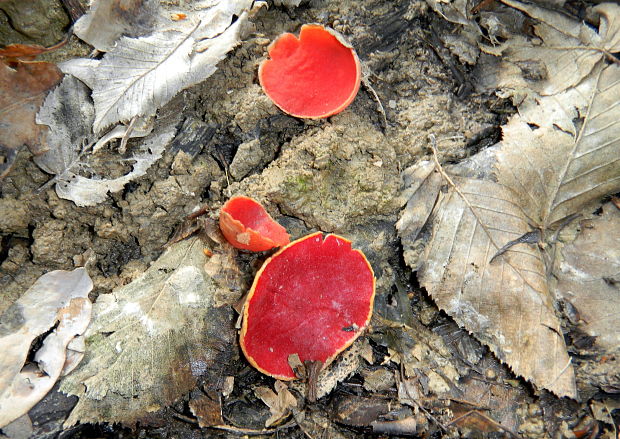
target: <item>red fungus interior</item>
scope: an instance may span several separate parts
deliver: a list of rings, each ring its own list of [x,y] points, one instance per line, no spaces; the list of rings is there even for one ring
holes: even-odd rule
[[[359,61],[353,49],[344,45],[329,31],[318,25],[304,25],[301,30],[299,39],[290,33],[283,34],[273,42],[269,49],[270,58],[262,63],[259,72],[259,79],[267,95],[284,111],[294,116],[313,118],[327,117],[343,110],[354,98],[359,88],[361,73]]]
[[[288,363],[288,356],[297,353],[302,361],[318,361],[329,363],[335,355],[350,345],[366,326],[370,318],[374,296],[374,276],[370,266],[362,253],[352,249],[349,241],[330,234],[324,240],[321,233],[316,233],[289,244],[265,263],[257,275],[245,308],[241,340],[242,347],[250,362],[261,371],[281,379],[294,379],[295,375]]]
[[[257,232],[261,235],[272,240],[277,245],[282,245],[289,242],[289,236],[285,228],[274,221],[262,206],[254,200],[248,197],[236,197],[228,201],[222,209],[230,215],[233,219],[238,221],[247,229],[251,229]]]

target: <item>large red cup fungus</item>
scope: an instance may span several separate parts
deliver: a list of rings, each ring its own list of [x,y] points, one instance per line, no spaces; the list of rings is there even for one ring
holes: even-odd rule
[[[285,33],[278,37],[268,48],[269,59],[262,62],[259,68],[259,80],[264,91],[280,109],[293,116],[303,118],[324,118],[341,112],[353,101],[359,89],[361,78],[361,66],[354,49],[344,41],[342,37],[334,31],[317,24],[302,25],[299,38],[292,34]]]
[[[324,236],[319,232],[302,238],[287,245],[267,260],[257,274],[245,304],[240,340],[240,344],[246,357],[253,366],[263,373],[282,380],[292,380],[297,376],[289,364],[289,357],[297,353],[302,363],[320,363],[324,366],[330,363],[336,355],[351,345],[366,327],[371,317],[375,290],[375,281],[372,268],[361,251],[352,249],[350,241],[335,235]]]
[[[253,251],[263,251],[286,245],[290,242],[290,238],[285,228],[273,220],[263,207],[256,201],[248,197],[239,196],[229,199],[221,209],[219,220],[220,228],[227,241],[236,248]]]

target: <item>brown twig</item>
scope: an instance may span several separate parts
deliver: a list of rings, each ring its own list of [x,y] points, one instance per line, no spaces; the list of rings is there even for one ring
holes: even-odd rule
[[[233,426],[227,425],[217,425],[208,427],[229,432],[241,435],[255,436],[262,435],[269,435],[275,433],[282,430],[291,428],[297,425],[296,421],[292,420],[282,425],[272,429],[264,429],[260,430],[245,428],[241,428]]]
[[[361,82],[364,86],[369,92],[376,102],[377,104],[379,114],[380,113],[381,117],[383,133],[388,129],[388,123],[386,113],[381,101],[378,95],[370,83],[369,79],[368,79],[367,75],[364,75]]]
[[[407,386],[404,386],[405,393],[411,402],[431,420],[445,433],[449,432],[448,431],[446,426],[445,426],[435,417],[426,409],[416,401],[412,395],[411,395]],[[401,361],[400,370],[400,378],[402,382],[404,379],[404,372],[402,363]]]
[[[179,413],[175,411],[173,411],[172,414],[172,416],[184,422],[186,422],[192,424],[198,425],[198,420]]]
[[[450,398],[450,402],[451,401],[461,404],[468,405],[474,407],[479,410],[483,410],[488,411],[492,410],[490,407],[484,406],[477,403],[466,400],[459,399],[455,398]]]

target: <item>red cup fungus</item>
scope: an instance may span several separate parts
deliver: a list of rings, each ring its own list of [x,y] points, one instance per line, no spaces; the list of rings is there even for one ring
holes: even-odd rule
[[[299,38],[290,33],[281,34],[268,48],[269,58],[262,62],[259,68],[259,81],[264,91],[281,110],[295,117],[315,119],[329,117],[343,111],[354,99],[359,89],[361,78],[361,66],[354,49],[336,32],[317,24],[302,25]]]
[[[290,242],[290,238],[285,228],[273,220],[261,204],[251,198],[241,196],[232,198],[225,203],[220,212],[219,223],[221,231],[228,242],[236,248],[253,251],[263,251],[286,245]]]
[[[301,363],[325,366],[350,345],[366,328],[372,313],[375,290],[375,281],[372,269],[362,252],[351,248],[351,242],[341,237],[330,234],[325,237],[319,232],[304,237],[287,245],[266,261],[258,272],[245,303],[240,341],[243,352],[251,364],[263,373],[281,380],[290,380],[298,378],[288,362],[292,355],[297,354]]]

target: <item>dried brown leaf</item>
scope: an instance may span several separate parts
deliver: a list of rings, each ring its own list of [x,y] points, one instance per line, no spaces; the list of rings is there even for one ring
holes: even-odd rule
[[[20,148],[26,145],[34,155],[42,154],[46,149],[44,142],[45,127],[35,124],[35,116],[46,96],[47,92],[60,82],[63,73],[53,64],[45,62],[25,63],[18,62],[10,65],[0,61],[0,178],[6,175],[10,169]]]
[[[519,413],[518,409],[524,405],[528,399],[526,388],[522,386],[511,386],[504,383],[504,378],[509,378],[509,374],[495,359],[486,358],[478,365],[480,370],[484,370],[487,379],[482,379],[474,372],[459,382],[459,392],[452,397],[454,402],[450,405],[455,419],[460,417],[472,410],[480,410],[505,428],[516,432],[523,421],[524,413]],[[490,425],[492,431],[498,430],[497,425]],[[474,418],[465,421],[465,423],[474,422]]]
[[[199,426],[202,428],[211,427],[217,425],[222,425],[224,422],[222,416],[222,410],[219,395],[217,398],[213,399],[207,396],[201,396],[201,397],[193,399],[189,402],[189,407],[193,414],[197,417]]]
[[[338,422],[348,425],[358,427],[369,427],[373,425],[381,418],[390,412],[391,406],[395,404],[387,399],[379,398],[371,398],[345,394],[346,395],[340,395],[334,404],[334,415]]]
[[[274,386],[275,392],[269,388],[262,386],[255,388],[254,392],[258,398],[259,398],[269,407],[271,415],[269,419],[265,423],[265,427],[269,427],[276,424],[291,413],[292,409],[297,408],[297,400],[289,390],[286,384],[278,380],[277,379]]]
[[[23,60],[33,60],[37,56],[48,51],[48,49],[42,46],[38,45],[16,44],[11,44],[0,49],[0,57],[10,61]]]

